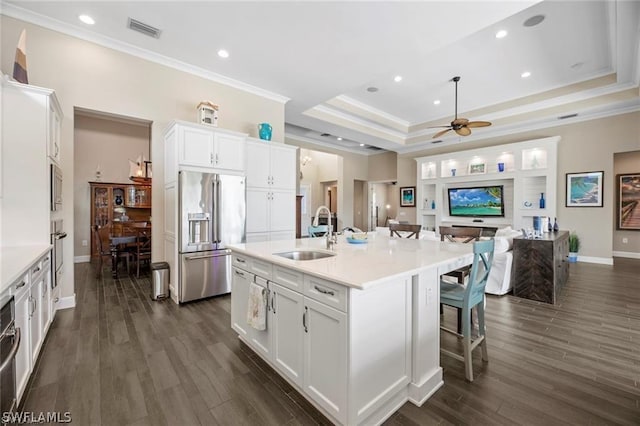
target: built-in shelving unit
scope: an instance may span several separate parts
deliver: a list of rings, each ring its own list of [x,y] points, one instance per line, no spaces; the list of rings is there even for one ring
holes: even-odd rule
[[[538,216],[546,216],[552,219],[556,216],[557,166],[556,159],[559,136],[517,143],[417,158],[417,220],[425,230],[434,230],[443,225],[501,227],[509,225],[516,229],[533,226],[533,217]],[[483,222],[474,222],[474,218],[449,216],[447,189],[452,188],[480,186],[486,185],[503,185],[504,217],[486,218],[478,218]],[[544,194],[545,201],[544,208],[540,208],[540,194]]]

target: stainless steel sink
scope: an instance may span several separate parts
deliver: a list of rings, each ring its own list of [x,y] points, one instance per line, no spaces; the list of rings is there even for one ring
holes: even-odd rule
[[[294,260],[312,260],[321,259],[334,256],[337,254],[326,252],[321,251],[301,250],[298,251],[292,251],[280,253],[273,253],[275,255],[283,257]]]

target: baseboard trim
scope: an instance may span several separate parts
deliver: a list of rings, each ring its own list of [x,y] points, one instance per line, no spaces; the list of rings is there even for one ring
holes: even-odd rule
[[[582,256],[578,256],[578,262],[591,263],[598,264],[613,265],[613,259],[612,257],[608,258],[598,257]]]
[[[75,292],[72,296],[64,297],[60,297],[57,303],[56,304],[56,310],[66,309],[73,308],[76,306],[76,299]]]
[[[640,259],[640,253],[634,252],[614,251],[612,253],[614,257],[631,258],[636,259]]]
[[[74,263],[86,263],[90,262],[91,258],[91,256],[90,255],[86,255],[84,256],[75,256],[74,259]]]

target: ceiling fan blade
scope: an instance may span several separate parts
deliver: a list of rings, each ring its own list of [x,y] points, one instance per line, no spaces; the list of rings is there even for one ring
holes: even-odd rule
[[[469,128],[465,127],[461,127],[461,128],[455,130],[458,135],[463,136],[467,136],[471,134],[471,130]]]
[[[441,131],[435,134],[434,134],[432,138],[436,139],[448,132],[452,130],[451,128],[447,128],[447,129]]]
[[[481,127],[485,127],[490,126],[493,124],[491,122],[485,121],[474,121],[467,123],[467,127],[472,128]]]
[[[459,125],[466,125],[469,121],[468,119],[464,118],[457,118],[452,121],[452,126]]]
[[[441,126],[432,126],[426,128],[451,128],[451,125],[445,125]]]

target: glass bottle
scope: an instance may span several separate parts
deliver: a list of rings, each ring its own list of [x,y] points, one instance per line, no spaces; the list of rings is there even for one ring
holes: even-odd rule
[[[554,222],[553,229],[554,232],[558,232],[559,231],[559,227],[557,222],[557,218],[554,218]]]
[[[539,202],[539,207],[540,209],[544,209],[545,208],[545,204],[544,193],[541,193],[540,199]]]
[[[436,206],[435,204],[435,200],[432,200],[431,205],[431,209],[435,210]]]
[[[548,228],[548,232],[552,232],[553,228],[553,226],[550,220],[550,217],[549,217],[547,222]]]

